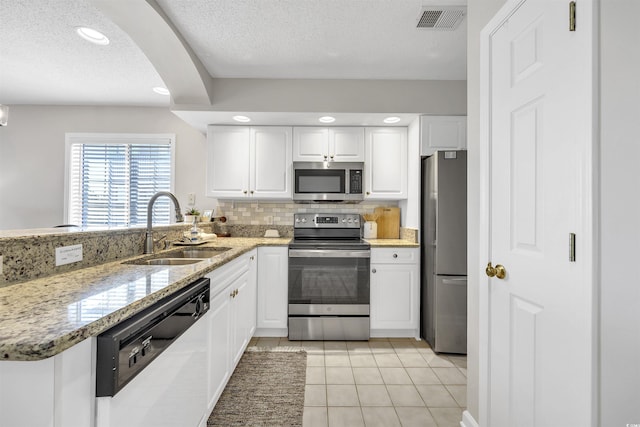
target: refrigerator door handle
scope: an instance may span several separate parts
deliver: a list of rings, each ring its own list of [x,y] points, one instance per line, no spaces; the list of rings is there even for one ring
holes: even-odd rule
[[[443,279],[442,282],[444,284],[460,284],[464,282],[467,282],[467,278],[458,278],[454,279]]]

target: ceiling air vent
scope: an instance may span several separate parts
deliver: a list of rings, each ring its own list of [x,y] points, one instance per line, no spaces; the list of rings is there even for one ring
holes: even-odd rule
[[[417,20],[417,28],[423,29],[442,30],[455,30],[464,17],[465,13],[465,7],[443,7],[431,6],[429,7],[423,7]]]

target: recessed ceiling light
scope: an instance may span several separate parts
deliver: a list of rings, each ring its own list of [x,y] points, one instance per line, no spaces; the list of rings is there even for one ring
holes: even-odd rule
[[[334,117],[328,116],[324,116],[318,119],[318,120],[323,123],[331,123],[335,122],[336,119]]]
[[[162,95],[170,95],[170,94],[169,90],[163,87],[154,87],[153,90],[156,93]]]
[[[237,116],[233,116],[233,120],[237,121],[238,122],[244,122],[242,123],[250,122],[251,120],[249,117],[240,115],[235,115]]]
[[[77,34],[86,40],[99,45],[108,45],[110,42],[106,36],[100,32],[91,28],[85,27],[77,27],[76,30]]]
[[[401,121],[401,118],[394,116],[390,117],[388,117],[383,120],[385,122],[383,123],[392,124],[397,123]]]

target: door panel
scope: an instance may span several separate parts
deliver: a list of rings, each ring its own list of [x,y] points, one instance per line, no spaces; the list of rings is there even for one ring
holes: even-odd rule
[[[488,411],[486,424],[493,427],[530,426],[589,426],[591,418],[592,360],[590,282],[585,281],[584,272],[588,269],[586,249],[576,262],[569,262],[569,234],[585,230],[584,215],[579,213],[579,206],[587,206],[581,193],[585,170],[580,166],[590,148],[579,137],[582,128],[590,126],[591,118],[587,109],[591,78],[589,12],[590,4],[582,2],[583,32],[569,32],[566,2],[525,0],[516,6],[511,2],[512,13],[489,36],[490,49],[488,159],[489,182],[488,229],[488,261],[506,267],[506,275],[502,280],[492,276],[488,281]]]

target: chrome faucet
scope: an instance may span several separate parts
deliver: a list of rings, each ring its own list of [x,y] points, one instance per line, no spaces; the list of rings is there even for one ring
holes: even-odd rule
[[[175,209],[176,219],[177,222],[183,222],[183,218],[178,200],[171,192],[162,191],[158,192],[151,197],[148,203],[147,214],[147,221],[146,236],[144,254],[152,254],[154,249],[154,243],[152,227],[152,212],[153,206],[156,200],[161,196],[167,196],[173,201]]]

